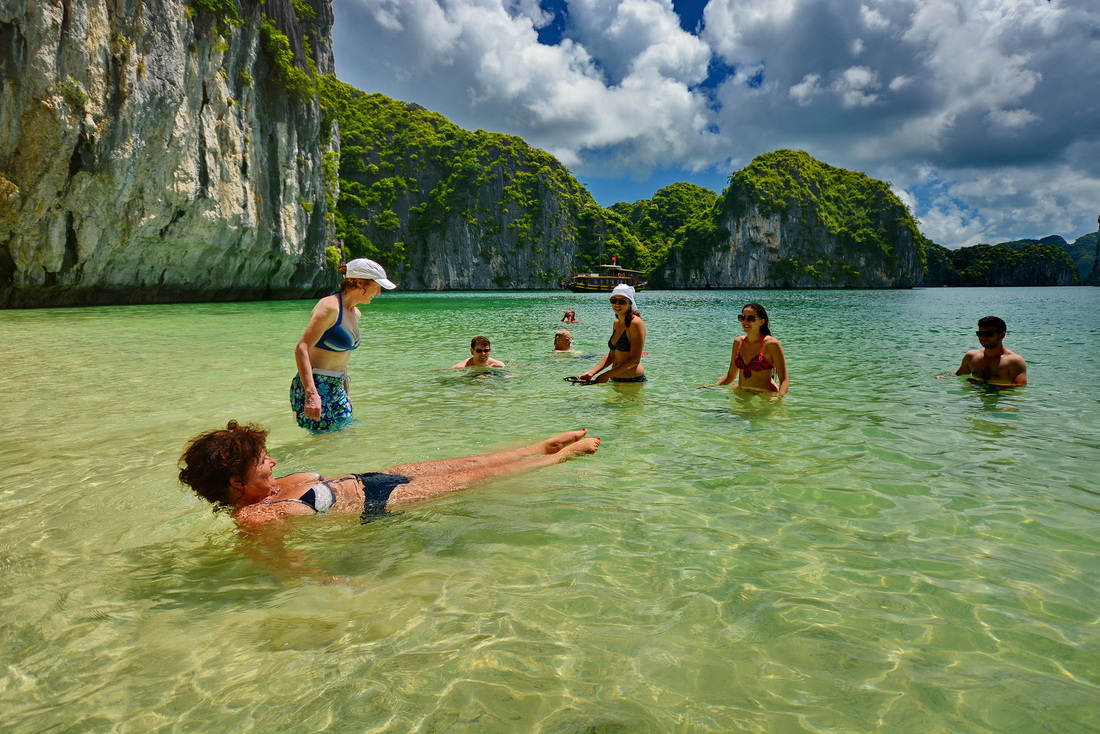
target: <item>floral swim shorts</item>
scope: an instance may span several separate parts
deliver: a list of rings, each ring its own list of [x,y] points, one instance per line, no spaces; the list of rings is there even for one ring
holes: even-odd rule
[[[338,430],[353,420],[351,403],[348,394],[348,382],[347,373],[314,368],[313,373],[314,381],[321,399],[322,407],[320,420],[314,420],[306,416],[304,411],[305,401],[305,392],[299,374],[294,376],[290,389],[290,401],[299,426],[315,433]]]

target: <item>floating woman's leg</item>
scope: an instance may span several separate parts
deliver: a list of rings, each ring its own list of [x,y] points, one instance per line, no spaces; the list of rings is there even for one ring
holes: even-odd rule
[[[536,456],[542,456],[554,454],[583,438],[588,429],[566,432],[526,447],[477,456],[412,463],[388,467],[383,472],[402,475],[411,478],[430,475],[449,474],[457,472],[491,468],[516,462]]]
[[[410,482],[393,488],[386,506],[387,510],[397,505],[410,503],[469,488],[493,480],[513,476],[566,461],[577,456],[596,453],[600,444],[600,438],[586,438],[578,440],[563,439],[559,436],[526,448],[541,447],[545,449],[558,444],[563,440],[568,441],[554,453],[527,454],[517,460],[489,465],[480,465],[447,473],[423,473],[411,478]],[[400,467],[394,467],[389,470],[397,474]]]

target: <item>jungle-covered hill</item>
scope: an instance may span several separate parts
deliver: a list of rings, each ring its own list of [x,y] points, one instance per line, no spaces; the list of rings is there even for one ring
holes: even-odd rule
[[[1092,269],[1095,258],[1097,233],[1093,232],[1080,237],[1071,243],[1056,234],[1038,239],[1024,239],[1008,242],[997,243],[1001,247],[1007,247],[1018,251],[1035,244],[1041,244],[1055,246],[1067,252],[1073,262],[1082,281],[1088,276]]]
[[[781,150],[761,155],[730,177],[730,185],[719,195],[691,184],[678,183],[660,190],[652,199],[611,207],[626,218],[651,259],[648,264],[654,286],[676,288],[824,288],[909,287],[922,281],[925,240],[910,212],[890,190],[889,185],[858,172],[830,166],[801,151]]]
[[[1005,246],[979,245],[952,250],[933,244],[928,249],[928,260],[923,286],[1064,286],[1081,284],[1077,269],[1068,252],[1054,245],[1036,242],[1019,248]]]

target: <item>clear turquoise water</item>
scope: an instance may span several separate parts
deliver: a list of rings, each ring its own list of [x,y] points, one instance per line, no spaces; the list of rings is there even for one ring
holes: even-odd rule
[[[893,292],[646,292],[639,301],[649,329],[648,384],[640,390],[569,386],[560,377],[584,371],[591,359],[551,355],[553,333],[565,308],[575,307],[584,323],[570,327],[582,352],[602,350],[612,320],[604,296],[561,293],[385,294],[364,310],[363,345],[351,362],[358,423],[337,435],[309,436],[295,426],[286,401],[295,344],[311,302],[155,306],[0,312],[4,417],[0,438],[0,704],[4,731],[709,732],[1096,732],[1100,689],[1100,594],[1097,590],[1100,441],[1100,289],[1057,289],[936,289]],[[434,501],[364,527],[341,517],[295,522],[285,541],[301,563],[350,580],[332,587],[278,575],[250,555],[234,527],[175,484],[175,463],[186,438],[231,418],[265,423],[281,470],[364,471],[399,462],[486,452],[583,425],[605,440],[598,455]],[[693,389],[724,373],[741,303],[763,301],[789,357],[792,393],[779,403],[743,399],[723,388]],[[1008,345],[1028,358],[1031,386],[1001,393],[933,375],[954,370],[987,312],[1009,321]],[[488,334],[509,370],[487,379],[439,369],[464,358],[470,335]]]

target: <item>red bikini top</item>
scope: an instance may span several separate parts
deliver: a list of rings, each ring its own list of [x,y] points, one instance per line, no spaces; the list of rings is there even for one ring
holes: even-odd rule
[[[754,357],[746,364],[740,353],[740,347],[744,345],[745,341],[743,340],[735,357],[734,363],[736,367],[742,370],[742,377],[747,379],[751,377],[753,372],[757,372],[774,369],[774,365],[764,356],[764,338],[761,341],[760,353]]]

